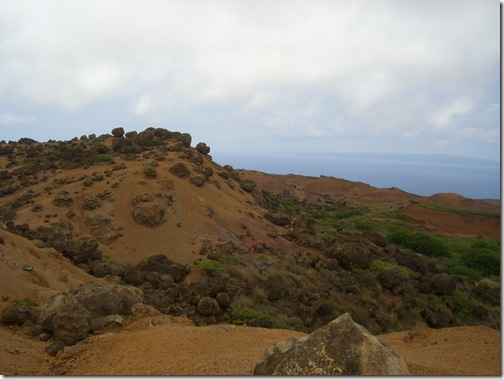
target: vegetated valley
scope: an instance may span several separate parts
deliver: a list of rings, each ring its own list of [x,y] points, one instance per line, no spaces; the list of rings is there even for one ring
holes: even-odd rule
[[[1,290],[2,327],[37,338],[44,333],[49,344],[56,331],[39,323],[41,306],[50,296],[74,294],[73,286],[90,282],[134,286],[143,302],[167,315],[188,318],[196,325],[230,324],[283,329],[309,333],[345,313],[374,334],[409,330],[423,324],[432,329],[468,325],[481,325],[500,330],[500,202],[495,200],[473,200],[454,194],[439,194],[428,197],[407,193],[397,188],[381,189],[337,178],[269,174],[238,169],[212,161],[209,146],[200,141],[193,148],[191,135],[154,127],[138,133],[116,128],[111,134],[40,143],[26,137],[16,142],[0,142],[0,266],[4,281]],[[68,346],[100,333],[92,322],[86,331],[69,340]],[[7,318],[5,310],[16,306],[21,313]]]

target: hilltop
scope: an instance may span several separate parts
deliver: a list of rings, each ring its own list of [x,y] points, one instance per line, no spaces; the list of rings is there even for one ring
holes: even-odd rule
[[[27,138],[14,142],[0,143],[0,248],[1,294],[0,311],[22,298],[41,304],[52,295],[68,291],[74,285],[91,282],[132,285],[142,290],[145,301],[176,325],[176,320],[198,326],[194,334],[218,330],[218,324],[237,325],[245,334],[252,330],[265,342],[256,348],[258,353],[279,340],[315,330],[345,312],[376,335],[428,327],[433,329],[482,325],[500,335],[500,205],[497,201],[468,199],[456,194],[440,194],[428,197],[407,193],[397,188],[381,189],[337,178],[271,174],[235,168],[214,162],[204,141],[194,144],[190,135],[154,127],[138,133],[115,128],[111,134],[40,143]],[[114,337],[107,334],[86,339],[68,350],[68,354]],[[55,373],[82,373],[89,369],[70,368],[58,360],[52,362]],[[33,326],[9,327],[17,334],[9,348],[22,341],[22,333],[31,333]],[[43,350],[44,342],[30,340],[34,348]],[[119,334],[128,341],[128,328]],[[4,325],[1,333],[9,333]]]

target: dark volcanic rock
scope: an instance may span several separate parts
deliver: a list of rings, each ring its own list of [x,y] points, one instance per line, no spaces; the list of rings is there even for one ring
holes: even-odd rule
[[[192,177],[191,176],[190,182],[196,186],[199,187],[203,186],[203,185],[206,181],[207,177],[206,176],[202,174],[199,174]]]
[[[83,305],[76,303],[69,303],[61,306],[57,311],[52,321],[54,338],[63,342],[67,347],[75,344],[81,340],[85,339],[90,331],[91,314]]]
[[[276,225],[281,226],[285,226],[290,224],[290,221],[287,215],[280,213],[273,213],[267,212],[264,216],[265,219]]]
[[[133,212],[133,216],[136,221],[141,224],[151,227],[155,227],[160,225],[166,221],[165,215],[165,211],[158,203],[152,202],[142,202],[135,206]]]
[[[205,316],[214,316],[218,314],[220,310],[219,304],[218,303],[214,298],[208,297],[203,297],[198,301],[197,311],[200,315]]]
[[[31,319],[31,310],[29,307],[19,306],[12,306],[5,308],[2,312],[0,319],[3,324],[8,325],[17,325],[21,326],[27,321]]]
[[[209,154],[210,150],[210,147],[205,144],[207,143],[201,142],[196,145],[196,150],[200,153],[204,155],[205,155]]]
[[[68,206],[72,205],[74,201],[69,192],[65,190],[60,190],[56,196],[53,201],[53,204],[60,207]]]
[[[75,264],[84,263],[89,260],[98,259],[102,255],[97,250],[98,246],[98,242],[94,239],[90,237],[82,237],[67,244],[67,248],[63,251],[65,255],[72,259]]]
[[[114,137],[123,137],[124,135],[124,129],[122,127],[113,128],[111,132]]]
[[[62,341],[56,340],[49,344],[45,349],[46,353],[50,355],[51,356],[56,356],[56,354],[60,351],[64,349],[65,345]]]
[[[174,175],[181,178],[185,178],[190,175],[190,170],[189,170],[184,162],[178,162],[176,163],[170,167],[169,171]]]
[[[251,192],[256,186],[256,182],[250,179],[246,179],[240,182],[240,184],[241,188],[245,191],[247,192]]]

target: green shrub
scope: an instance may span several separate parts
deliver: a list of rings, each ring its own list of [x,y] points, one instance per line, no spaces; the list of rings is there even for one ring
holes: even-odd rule
[[[388,241],[407,248],[419,253],[429,256],[438,257],[449,256],[450,254],[446,245],[440,239],[433,236],[418,232],[416,234],[403,229],[397,228],[392,228],[389,232],[387,236]]]
[[[38,303],[36,302],[32,299],[28,297],[26,297],[22,299],[16,298],[15,298],[10,302],[14,305],[22,306],[25,307],[29,307],[29,308],[38,306]]]
[[[112,155],[106,154],[97,154],[87,158],[88,163],[92,165],[102,163],[114,163],[114,161]]]
[[[209,259],[204,259],[196,261],[195,261],[193,265],[195,267],[200,268],[207,273],[207,274],[212,275],[218,272],[224,271],[224,268],[221,262],[215,260]]]
[[[254,325],[263,327],[268,328],[286,328],[286,325],[278,320],[273,316],[267,313],[262,312],[251,308],[239,305],[233,305],[228,311],[231,318],[231,322],[236,325],[248,325],[252,321],[254,321]]]
[[[494,254],[487,249],[481,248],[474,248],[464,253],[461,257],[461,263],[467,267],[480,273],[485,276],[495,275],[500,277],[500,256]]]

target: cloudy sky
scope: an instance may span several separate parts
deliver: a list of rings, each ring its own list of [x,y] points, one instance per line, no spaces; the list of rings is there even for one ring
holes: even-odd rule
[[[0,140],[17,140],[21,137],[30,137],[40,141],[51,139],[61,140],[92,133],[103,134],[118,126],[139,131],[151,126],[191,133],[194,143],[205,141],[214,151],[380,152],[452,154],[498,160],[500,136],[500,5],[498,0],[144,0],[0,0]]]

